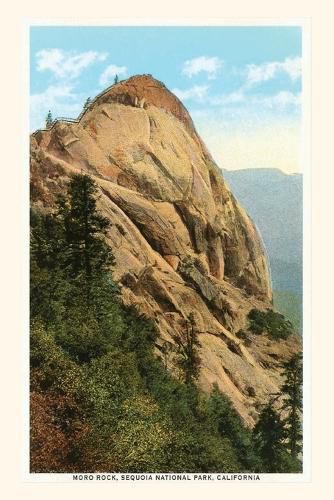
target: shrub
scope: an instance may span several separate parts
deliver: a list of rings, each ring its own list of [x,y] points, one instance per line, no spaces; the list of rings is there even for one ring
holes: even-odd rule
[[[248,329],[253,333],[259,335],[266,332],[271,338],[276,339],[285,339],[293,333],[293,327],[292,323],[288,320],[281,314],[271,309],[267,309],[266,311],[261,311],[257,309],[252,309],[248,315],[249,324]]]

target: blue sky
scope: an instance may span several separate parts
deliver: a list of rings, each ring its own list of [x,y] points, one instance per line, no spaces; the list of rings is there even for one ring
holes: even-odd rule
[[[121,79],[137,74],[149,73],[161,81],[181,99],[193,117],[196,127],[220,166],[231,169],[265,167],[279,168],[289,173],[301,170],[299,157],[301,108],[301,29],[297,27],[137,27],[50,27],[31,27],[30,40],[30,61],[31,131],[43,125],[47,111],[51,109],[53,116],[75,117],[79,113],[86,98],[94,96],[112,83],[116,72]]]

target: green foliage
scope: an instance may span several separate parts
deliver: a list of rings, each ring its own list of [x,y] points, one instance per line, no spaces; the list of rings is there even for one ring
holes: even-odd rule
[[[302,356],[299,352],[283,365],[283,370],[284,381],[280,393],[276,395],[276,400],[280,397],[283,401],[278,411],[274,406],[274,399],[270,400],[268,404],[263,408],[253,432],[255,442],[261,458],[262,463],[266,472],[289,472],[297,473],[302,471],[301,453],[302,429],[301,421],[302,407]]]
[[[227,397],[220,392],[216,386],[215,386],[206,404],[206,411],[212,428],[216,429],[219,435],[229,439],[236,451],[237,456],[241,463],[247,468],[251,470],[256,470],[259,465],[259,461],[255,450],[251,432],[243,426],[239,416],[236,413]]]
[[[284,436],[284,429],[278,413],[273,407],[273,403],[271,400],[263,409],[260,415],[257,423],[254,429],[254,439],[258,450],[262,459],[262,462],[264,466],[264,472],[282,472],[281,467],[282,456],[284,451],[284,446],[283,442]]]
[[[35,321],[31,324],[30,333],[30,372],[31,390],[44,391],[50,390],[55,391],[59,391],[62,384],[64,374],[80,369],[74,362],[69,359],[65,352],[61,350],[55,341],[54,334],[46,330],[42,323]]]
[[[198,335],[196,331],[194,318],[192,314],[191,314],[186,322],[184,330],[180,335],[174,335],[173,339],[177,347],[177,351],[179,355],[178,363],[183,373],[184,379],[186,384],[191,384],[198,378],[200,365],[200,358],[198,352],[198,348],[200,344],[198,340]]]
[[[96,186],[88,176],[75,175],[69,183],[68,196],[59,198],[55,213],[44,215],[33,212],[31,216],[31,318],[43,321],[47,329],[50,325],[56,326],[55,336],[60,345],[75,359],[84,362],[104,354],[110,349],[121,327],[120,306],[116,300],[110,301],[111,296],[116,296],[118,289],[111,279],[110,268],[114,260],[111,250],[106,243],[104,238],[110,225],[108,220],[99,214],[96,207]]]
[[[122,413],[121,417],[118,421],[112,452],[114,456],[119,464],[120,470],[129,472],[162,471],[169,465],[166,459],[166,450],[173,439],[174,435],[169,421],[162,415],[159,407],[150,396],[142,395],[137,395],[124,401],[121,407]]]
[[[286,415],[283,421],[285,426],[285,430],[288,448],[293,458],[296,459],[302,450],[301,444],[302,436],[302,425],[301,421],[302,405],[302,357],[299,352],[283,365],[284,370],[283,374],[285,379],[284,383],[281,389],[284,399],[282,409],[285,410]]]
[[[45,120],[45,124],[46,128],[50,128],[52,126],[53,122],[52,114],[50,110],[49,110]]]
[[[183,337],[175,339],[184,381],[174,379],[154,353],[157,332],[153,324],[132,308],[125,307],[119,302],[117,285],[113,281],[111,272],[114,255],[104,241],[110,224],[98,212],[96,206],[96,187],[89,177],[80,175],[70,180],[67,196],[59,199],[54,214],[32,212],[31,220],[31,469],[35,472],[117,471],[122,472],[223,472],[262,471],[267,463],[263,419],[256,435],[261,437],[261,454],[257,453],[250,431],[245,428],[228,400],[215,388],[210,395],[205,396],[194,386],[199,367],[198,342],[193,318],[189,317]],[[287,388],[286,406],[295,402],[294,392]],[[290,453],[281,469],[293,467]],[[290,374],[285,381],[290,388]]]
[[[106,243],[103,237],[107,234],[110,223],[108,219],[99,214],[96,207],[96,201],[97,189],[95,183],[89,176],[78,174],[73,176],[68,188],[67,197],[59,197],[55,216],[59,221],[64,229],[64,233],[66,245],[66,251],[63,258],[65,268],[70,278],[79,278],[83,276],[87,281],[95,275],[108,271],[114,260],[111,249]]]
[[[270,337],[274,339],[285,339],[293,333],[293,326],[290,321],[285,319],[283,315],[270,309],[263,311],[256,309],[252,309],[248,315],[249,325],[248,327],[251,332],[258,335],[267,332]]]
[[[65,312],[63,307],[69,287],[64,273],[60,266],[60,258],[63,246],[64,236],[62,227],[54,217],[48,214],[43,216],[32,210],[31,215],[31,246],[30,263],[31,267],[30,280],[30,307],[31,317],[42,319],[46,326],[55,323],[60,316]]]

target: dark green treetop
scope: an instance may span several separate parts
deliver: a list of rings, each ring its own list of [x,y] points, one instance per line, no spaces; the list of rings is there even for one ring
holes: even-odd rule
[[[53,120],[51,111],[49,110],[47,115],[46,117],[45,124],[46,128],[50,128],[52,126]]]

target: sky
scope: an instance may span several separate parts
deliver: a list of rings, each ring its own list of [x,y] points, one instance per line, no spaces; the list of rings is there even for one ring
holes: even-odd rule
[[[162,82],[181,99],[193,118],[196,128],[220,167],[232,170],[244,168],[277,168],[289,174],[302,171],[300,158],[301,110],[301,75],[302,37],[301,28],[290,26],[155,27],[135,26],[128,27],[76,26],[35,26],[30,29],[30,126],[31,132],[44,126],[46,114],[50,108],[53,118],[60,117],[75,118],[80,112],[87,97],[92,98],[113,83],[116,73],[121,80],[137,74],[148,73]]]

